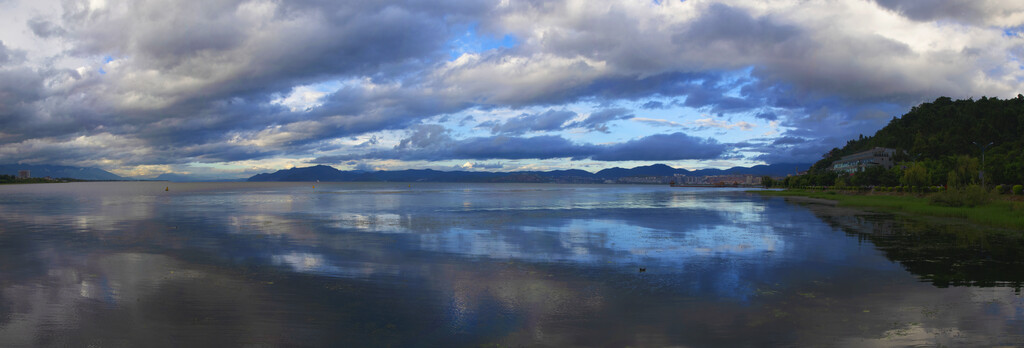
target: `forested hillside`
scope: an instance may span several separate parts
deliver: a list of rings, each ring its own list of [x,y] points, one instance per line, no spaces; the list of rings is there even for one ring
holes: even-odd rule
[[[978,169],[982,169],[982,147],[989,144],[984,153],[984,169],[988,185],[1024,183],[1024,96],[1018,94],[1016,98],[1005,100],[983,97],[978,100],[971,99],[954,101],[947,97],[941,97],[930,103],[925,103],[915,107],[901,117],[895,118],[885,127],[872,136],[864,136],[850,141],[842,148],[834,148],[812,167],[809,174],[803,178],[804,184],[819,185],[833,185],[837,176],[828,170],[832,162],[844,156],[877,147],[896,148],[898,153],[897,159],[901,164],[889,171],[875,170],[857,175],[847,184],[872,185],[899,185],[901,180],[906,181],[906,170],[916,165],[924,169],[921,178],[930,185],[946,185],[949,181],[977,182]]]

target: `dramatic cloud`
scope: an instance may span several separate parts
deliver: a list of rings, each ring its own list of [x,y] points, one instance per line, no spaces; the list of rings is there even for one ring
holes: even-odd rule
[[[737,122],[732,124],[710,118],[702,118],[704,119],[699,119],[692,122],[697,128],[702,129],[710,128],[731,129],[737,129],[746,131],[751,129],[756,126],[752,124],[744,121]]]
[[[487,163],[471,162],[467,162],[460,165],[455,166],[454,168],[462,170],[485,169],[501,169],[505,167],[502,163]]]
[[[577,116],[575,112],[563,110],[549,110],[545,112],[537,114],[522,114],[516,117],[509,119],[503,123],[493,122],[481,123],[481,127],[491,127],[491,132],[497,134],[515,134],[517,135],[533,131],[552,131],[562,129],[562,125],[569,120]]]
[[[722,156],[728,147],[712,139],[701,139],[677,132],[670,134],[657,134],[624,143],[604,147],[601,151],[592,156],[593,160],[614,161],[637,160],[654,161],[662,161],[686,159],[714,159]]]
[[[461,159],[487,160],[492,159],[537,159],[570,158],[576,160],[588,158],[601,161],[663,161],[697,159],[718,159],[731,147],[711,139],[702,139],[681,133],[657,134],[622,143],[606,145],[578,144],[559,136],[518,137],[501,135],[489,137],[477,137],[460,140],[455,140],[442,136],[433,137],[425,134],[446,134],[447,130],[431,127],[429,131],[419,130],[402,140],[400,144],[413,144],[416,139],[435,138],[435,141],[417,142],[420,146],[399,146],[394,149],[358,154],[319,157],[315,163],[342,163],[346,161],[370,159],[425,160],[431,161]]]
[[[770,137],[744,150],[748,163],[810,161],[859,134],[870,134],[912,106],[939,97],[1014,97],[1024,89],[1023,5],[994,0],[970,1],[849,0],[826,2],[725,0],[651,1],[420,1],[392,0],[353,2],[238,0],[193,1],[189,0],[6,0],[0,34],[0,161],[87,165],[126,172],[135,167],[203,163],[226,165],[283,163],[304,158],[420,160],[589,158],[598,161],[713,160],[730,151],[725,144]],[[657,135],[665,127],[688,132]]]
[[[953,0],[937,0],[926,2],[907,0],[875,0],[880,5],[886,7],[912,19],[920,21],[947,20],[954,20],[976,25],[993,25],[1003,27],[1016,27],[1024,24],[1024,4],[1020,3],[995,0],[957,1]]]
[[[418,125],[412,128],[411,133],[408,137],[401,140],[399,144],[395,146],[395,149],[420,148],[433,148],[447,145],[447,144],[453,141],[449,134],[449,130],[440,125]]]
[[[801,144],[807,142],[807,140],[802,138],[795,137],[789,136],[778,138],[772,142],[772,145],[784,145]]]
[[[9,48],[4,45],[3,41],[0,41],[0,66],[13,64],[24,58],[24,54],[20,52],[15,51]]]
[[[636,117],[632,119],[634,121],[648,124],[656,126],[672,127],[676,127],[685,128],[686,125],[676,122],[668,120],[662,119],[657,119]]]
[[[377,151],[368,153],[320,157],[315,160],[316,163],[339,163],[351,160],[374,159],[393,159],[409,161],[425,160],[430,161],[457,159],[473,159],[477,160],[498,159],[540,159],[563,158],[584,158],[594,153],[594,147],[587,145],[579,145],[559,136],[540,136],[524,138],[520,137],[499,135],[491,137],[476,137],[459,140],[453,140],[443,143],[435,143],[414,149],[398,148],[391,150]]]
[[[32,32],[36,35],[42,38],[47,38],[57,36],[61,36],[67,34],[67,31],[53,23],[45,19],[36,17],[30,20],[27,23]]]
[[[627,120],[635,117],[630,109],[620,108],[612,108],[608,109],[605,109],[592,113],[585,119],[572,125],[576,127],[581,127],[600,132],[609,133],[609,128],[606,123],[617,120]]]
[[[666,107],[665,103],[658,101],[651,101],[644,103],[641,107],[642,109],[653,110],[658,109],[662,109],[666,108]]]

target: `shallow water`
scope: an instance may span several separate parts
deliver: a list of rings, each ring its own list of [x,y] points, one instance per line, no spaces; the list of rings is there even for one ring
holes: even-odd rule
[[[1013,233],[986,231],[963,224],[935,223],[763,197],[734,190],[612,185],[366,183],[207,183],[115,182],[0,186],[0,346],[72,345],[125,346],[243,345],[420,346],[770,346],[1024,345],[1024,304],[1019,289],[1024,276],[1024,242]]]

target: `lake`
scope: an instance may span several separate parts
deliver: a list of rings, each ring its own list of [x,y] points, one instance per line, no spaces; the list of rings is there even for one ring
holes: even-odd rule
[[[742,190],[609,185],[403,183],[217,183],[97,182],[0,186],[0,346],[521,346],[939,346],[1024,346],[1024,245],[1019,232],[984,229],[954,221],[934,221],[844,209],[747,193]]]

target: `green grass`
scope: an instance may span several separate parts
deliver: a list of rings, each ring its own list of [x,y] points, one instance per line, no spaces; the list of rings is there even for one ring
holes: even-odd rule
[[[943,217],[962,218],[974,223],[991,226],[1024,230],[1024,202],[1017,202],[1006,200],[996,200],[986,204],[973,207],[949,207],[930,204],[927,197],[921,197],[910,195],[868,194],[849,194],[833,191],[786,190],[782,191],[749,191],[766,196],[797,196],[831,200],[836,201],[838,206],[864,208],[868,210]]]

